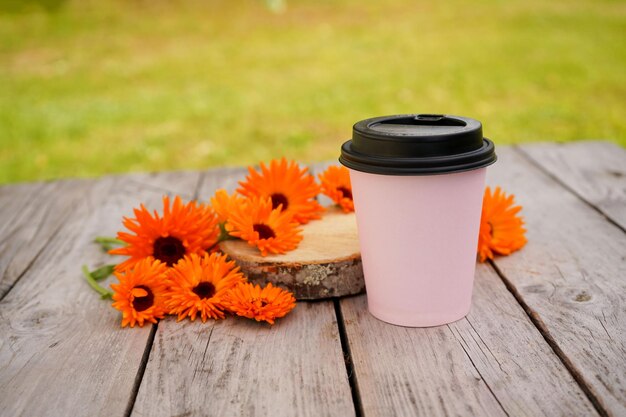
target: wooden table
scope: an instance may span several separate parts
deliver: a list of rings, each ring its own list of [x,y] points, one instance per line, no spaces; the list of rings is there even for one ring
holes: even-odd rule
[[[498,148],[499,162],[489,169],[488,182],[516,195],[527,223],[529,244],[520,252],[477,267],[472,311],[466,318],[446,326],[422,329],[397,327],[380,322],[367,313],[365,296],[314,302],[299,302],[295,310],[273,327],[237,318],[214,322],[176,322],[171,318],[143,328],[121,329],[119,313],[97,297],[81,276],[80,265],[98,266],[112,261],[93,241],[95,235],[114,235],[122,221],[140,201],[157,208],[164,193],[205,200],[219,187],[234,188],[244,172],[240,167],[204,171],[115,176],[97,179],[11,185],[0,187],[0,416],[342,416],[608,416],[626,416],[626,151],[611,143],[583,142],[565,145],[545,144]]]

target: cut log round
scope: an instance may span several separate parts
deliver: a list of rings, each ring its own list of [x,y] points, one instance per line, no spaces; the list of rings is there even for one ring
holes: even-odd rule
[[[251,283],[263,285],[269,282],[293,292],[296,298],[300,300],[336,297],[361,293],[365,289],[354,213],[347,214],[334,207],[328,207],[322,219],[312,221],[303,226],[303,238],[298,248],[283,255],[270,255],[262,257],[258,249],[240,240],[223,241],[220,245],[221,250],[235,260]]]

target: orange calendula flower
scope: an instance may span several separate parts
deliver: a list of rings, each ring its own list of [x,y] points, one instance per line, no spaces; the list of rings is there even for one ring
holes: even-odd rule
[[[487,187],[484,194],[478,246],[478,253],[479,259],[482,263],[488,258],[493,260],[494,254],[508,255],[513,252],[523,247],[527,241],[525,237],[525,230],[523,227],[523,219],[516,214],[523,208],[520,206],[514,206],[514,195],[507,196],[498,186],[492,194],[491,189]]]
[[[239,283],[245,280],[244,276],[236,265],[234,261],[228,261],[227,256],[217,253],[201,255],[192,254],[187,256],[178,262],[169,272],[169,289],[166,294],[166,304],[169,314],[178,315],[178,322],[188,316],[193,321],[199,313],[203,323],[209,318],[217,319],[225,317],[222,304],[225,293]]]
[[[321,183],[322,192],[330,198],[343,209],[345,213],[354,211],[354,203],[352,197],[352,189],[348,169],[343,166],[331,166],[318,176]]]
[[[236,194],[230,195],[223,189],[219,189],[210,200],[212,206],[217,216],[220,223],[227,221],[229,217],[229,214],[233,211],[235,207],[243,203],[246,199]]]
[[[258,285],[254,285],[246,282],[238,285],[228,292],[226,299],[225,304],[229,310],[238,315],[259,321],[265,321],[273,325],[275,319],[283,317],[295,307],[296,301],[293,294],[280,288],[272,286],[269,282],[266,287],[262,288]]]
[[[131,267],[140,260],[151,256],[163,262],[171,267],[186,255],[192,253],[203,254],[217,242],[219,231],[217,217],[210,207],[202,204],[198,205],[194,202],[183,204],[180,197],[176,197],[171,208],[169,197],[165,196],[163,200],[163,215],[159,216],[158,212],[150,213],[142,203],[139,209],[134,209],[135,218],[124,218],[123,225],[133,233],[119,232],[117,237],[128,244],[127,246],[111,250],[109,253],[130,256],[130,258],[116,267],[117,270],[123,270]]]
[[[261,172],[259,173],[249,166],[249,174],[244,182],[240,182],[241,187],[237,191],[247,197],[271,198],[272,208],[276,209],[280,206],[282,210],[292,215],[294,220],[302,224],[307,223],[313,219],[319,219],[324,209],[314,198],[319,194],[320,189],[313,176],[309,174],[307,168],[300,168],[295,161],[288,162],[284,157],[280,160],[271,161],[268,168],[264,163],[260,164]]]
[[[298,223],[294,222],[290,214],[279,209],[272,209],[272,202],[270,198],[253,198],[235,206],[225,226],[226,231],[232,236],[246,240],[251,246],[257,246],[263,257],[270,253],[281,254],[296,248],[302,239],[301,231]]]
[[[113,298],[113,307],[122,312],[122,327],[129,325],[133,327],[137,324],[141,327],[147,322],[156,323],[157,319],[163,318],[166,311],[164,303],[165,300],[167,265],[151,257],[147,257],[137,262],[133,268],[122,272],[116,271],[114,273],[120,284],[110,284],[114,291]]]

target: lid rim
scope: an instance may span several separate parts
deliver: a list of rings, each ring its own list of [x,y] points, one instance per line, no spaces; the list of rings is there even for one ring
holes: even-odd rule
[[[355,170],[380,174],[401,175],[426,175],[477,169],[494,163],[497,159],[493,142],[483,136],[481,121],[461,116],[437,114],[405,114],[376,117],[359,121],[353,125],[353,134],[351,139],[342,144],[339,161],[344,165]]]
[[[348,140],[342,146],[339,162],[346,167],[363,172],[394,175],[419,175],[440,174],[477,169],[488,166],[496,162],[495,146],[492,141],[487,138],[483,138],[483,146],[479,149],[468,152],[446,156],[428,157],[408,157],[404,158],[390,157],[373,157],[356,152],[351,148],[352,141]]]
[[[470,171],[488,167],[497,161],[497,156],[494,154],[492,158],[484,161],[479,161],[475,163],[462,164],[454,166],[444,166],[424,168],[406,167],[388,167],[374,166],[362,164],[355,164],[340,157],[338,162],[350,169],[361,172],[380,175],[401,176],[416,176],[439,175],[450,174]]]

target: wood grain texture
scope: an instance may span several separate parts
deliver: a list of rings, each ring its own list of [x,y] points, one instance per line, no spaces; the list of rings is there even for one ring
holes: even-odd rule
[[[80,201],[90,185],[88,181],[72,180],[47,183],[22,184],[0,187],[0,301],[30,266],[48,242],[68,219],[73,207]]]
[[[355,415],[332,302],[299,303],[293,312],[283,319],[279,319],[274,327],[238,318],[231,318],[218,322],[176,323],[172,320],[162,321],[158,327],[152,353],[148,362],[133,411],[134,416],[158,416],[181,415],[216,416],[238,415],[245,416],[267,415],[278,416],[323,416],[327,415],[346,416]],[[225,168],[204,172],[195,196],[207,202],[217,188],[224,188],[231,192],[236,188],[237,182],[245,177],[245,169]]]
[[[147,187],[122,177],[111,177],[91,182],[79,201],[68,209],[67,219],[45,246],[33,264],[0,304],[0,416],[101,416],[123,415],[134,396],[133,389],[152,326],[125,330],[120,327],[120,313],[112,308],[109,301],[100,300],[82,278],[80,267],[83,263],[93,267],[113,261],[92,242],[96,235],[113,235],[121,226],[122,215],[132,215],[132,208],[143,202],[150,208],[160,208],[163,191],[159,188],[161,177],[167,184],[172,179],[170,173],[156,176],[137,176],[154,187]],[[198,179],[198,175],[189,175],[175,180],[179,188],[191,195]]]
[[[509,416],[551,416],[598,415],[591,403],[511,294],[493,269],[488,264],[478,264],[475,280],[472,309],[466,318],[448,325],[478,371]]]
[[[95,267],[113,260],[90,241],[97,235],[112,235],[120,228],[122,215],[130,215],[138,202],[146,202],[149,208],[160,208],[163,193],[177,193],[207,201],[218,186],[233,190],[246,173],[242,168],[225,168],[206,173],[136,174],[99,180],[0,187],[0,277],[14,277],[0,304],[0,416],[63,415],[151,415],[354,415],[332,302],[298,303],[297,309],[273,327],[237,318],[203,324],[165,320],[160,323],[135,404],[133,391],[152,328],[120,329],[120,314],[96,296],[79,275],[82,262]],[[508,286],[526,309],[525,313],[486,264],[478,267],[473,309],[467,318],[447,326],[427,329],[407,329],[382,323],[367,314],[364,296],[342,299],[341,304],[364,415],[482,415],[598,415],[552,351],[556,351],[603,415],[626,416],[626,307],[626,239],[624,233],[514,150],[500,147],[498,163],[490,168],[489,182],[517,195],[527,222],[529,243],[522,251],[495,261]],[[616,185],[599,177],[597,186],[611,191]],[[590,191],[572,190],[593,204]],[[46,208],[36,202],[47,192]],[[607,216],[617,220],[606,208],[600,208]],[[575,179],[576,166],[567,162]],[[529,314],[544,336],[530,323]]]
[[[502,186],[505,191],[516,194],[516,201],[523,206],[522,214],[526,221],[528,244],[513,256],[496,258],[496,264],[512,289],[575,375],[582,381],[602,412],[612,416],[626,416],[626,279],[626,235],[617,227],[609,222],[600,214],[530,163],[512,148],[499,148],[499,162],[489,169],[488,183]]]
[[[285,254],[262,256],[258,249],[241,240],[231,240],[220,243],[221,250],[235,260],[250,281],[263,286],[269,282],[293,292],[297,300],[318,299],[357,294],[364,291],[363,271],[362,267],[354,213],[345,213],[336,207],[328,207],[321,219],[312,221],[302,227],[302,240],[296,249]]]
[[[401,328],[382,324],[365,312],[364,298],[347,299],[341,302],[365,415],[498,415],[504,413],[510,416],[598,415],[592,405],[514,298],[489,266],[478,265],[472,309],[467,318],[442,328],[422,329]],[[330,164],[317,164],[314,169],[319,172]],[[364,329],[370,325],[377,330]],[[442,351],[450,363],[446,364]],[[424,357],[424,351],[431,355]]]
[[[170,172],[133,173],[120,176],[120,179],[126,183],[144,191],[162,195],[177,195],[186,201],[195,199],[195,193],[202,178],[201,172],[196,171],[174,171]]]
[[[478,266],[471,313],[465,318],[449,325],[430,328],[407,328],[389,325],[376,319],[367,312],[365,297],[356,297],[342,300],[341,304],[363,409],[364,416],[464,416],[468,415],[549,416],[597,415],[592,405],[519,305],[490,267],[484,264]]]
[[[598,208],[601,212],[621,226],[624,231],[626,227],[626,149],[609,142],[588,141],[564,144],[550,143],[521,145],[518,149],[586,201]]]
[[[153,417],[178,415],[201,416],[313,416],[354,416],[354,411],[340,344],[332,302],[299,302],[292,312],[273,326],[244,319],[232,317],[219,321],[177,323],[173,320],[162,321],[159,326],[151,354],[132,415]]]
[[[196,190],[196,198],[201,201],[208,202],[217,189],[225,189],[228,193],[232,193],[237,189],[239,181],[244,181],[247,174],[247,169],[242,167],[226,167],[222,168],[214,169],[202,173],[199,184]]]
[[[341,299],[341,307],[345,323],[353,366],[364,416],[462,416],[469,415],[492,416],[506,416],[505,412],[458,342],[448,326],[418,329],[395,326],[379,321],[367,312],[365,295]]]

